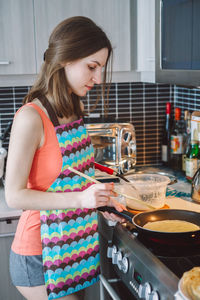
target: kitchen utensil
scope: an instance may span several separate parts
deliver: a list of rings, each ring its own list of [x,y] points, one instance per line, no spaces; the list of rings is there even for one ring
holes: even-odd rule
[[[167,177],[162,175],[157,174],[153,174],[149,173],[151,174],[134,174],[128,177],[130,182],[132,182],[132,183],[138,192],[140,198],[146,205],[146,203],[156,208],[160,208],[164,206],[165,202],[166,194],[166,190],[167,186],[170,181],[171,180]],[[127,206],[133,209],[136,208],[134,207],[132,202],[128,199],[127,200]]]
[[[147,207],[151,209],[155,209],[155,207],[139,199],[133,197],[129,195],[119,192],[119,188],[117,188],[115,187],[114,191],[119,195],[136,202],[138,202],[143,205],[147,208]],[[98,183],[102,183],[93,178],[69,166],[68,169],[73,172],[80,176],[81,176],[91,181],[91,182]]]
[[[126,177],[121,174],[120,174],[111,168],[108,167],[101,164],[95,162],[95,168],[99,170],[108,173],[106,174],[114,175],[119,177],[123,180],[127,182],[130,182]]]
[[[195,231],[185,232],[170,232],[154,231],[142,227],[148,222],[158,221],[165,220],[182,220],[190,222],[200,226],[200,213],[192,211],[175,209],[161,209],[144,212],[135,215],[130,212],[125,210],[121,212],[117,211],[114,207],[99,207],[98,210],[116,214],[124,218],[130,222],[136,227],[136,231],[145,239],[157,244],[174,246],[178,246],[187,247],[191,245],[200,245],[200,229]]]
[[[123,194],[130,195],[133,193],[134,193],[135,198],[141,200],[140,196],[138,192],[133,183],[132,183],[128,185],[122,185],[118,186],[118,191]],[[114,175],[118,177],[127,183],[131,183],[130,182],[124,175],[120,174],[114,170],[110,168],[95,162],[95,168],[107,173],[111,175]],[[143,203],[136,202],[138,203],[136,203],[132,201],[131,203],[132,205],[130,206],[129,204],[130,209],[131,207],[137,210],[147,210],[150,208]],[[132,200],[128,198],[128,200],[124,199],[121,201],[125,200],[126,201],[130,201]]]

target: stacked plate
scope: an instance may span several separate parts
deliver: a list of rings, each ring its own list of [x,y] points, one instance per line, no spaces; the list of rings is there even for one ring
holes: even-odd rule
[[[200,267],[195,267],[190,270],[184,273],[181,279],[180,279],[178,287],[179,291],[180,294],[183,300],[199,300],[200,298]]]

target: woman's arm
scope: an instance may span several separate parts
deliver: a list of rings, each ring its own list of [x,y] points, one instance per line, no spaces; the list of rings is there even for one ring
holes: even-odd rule
[[[9,206],[15,208],[36,210],[51,209],[81,208],[85,207],[90,208],[107,205],[110,198],[113,194],[113,184],[97,184],[93,185],[84,191],[83,192],[61,193],[45,192],[29,189],[27,189],[27,183],[33,160],[36,151],[43,143],[44,137],[42,120],[37,112],[31,107],[23,107],[15,116],[11,132],[8,155],[6,172],[5,189],[6,200]]]

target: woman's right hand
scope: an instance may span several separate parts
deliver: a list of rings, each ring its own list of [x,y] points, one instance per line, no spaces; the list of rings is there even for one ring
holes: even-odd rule
[[[85,208],[96,208],[101,206],[105,206],[110,204],[110,197],[116,196],[116,194],[114,191],[114,183],[97,183],[99,184],[94,184],[82,192],[81,206]]]

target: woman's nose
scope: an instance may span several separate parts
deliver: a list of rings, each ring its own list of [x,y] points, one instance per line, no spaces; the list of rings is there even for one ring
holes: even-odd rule
[[[100,70],[96,72],[92,79],[95,84],[101,84],[102,80],[102,75],[101,70]]]

